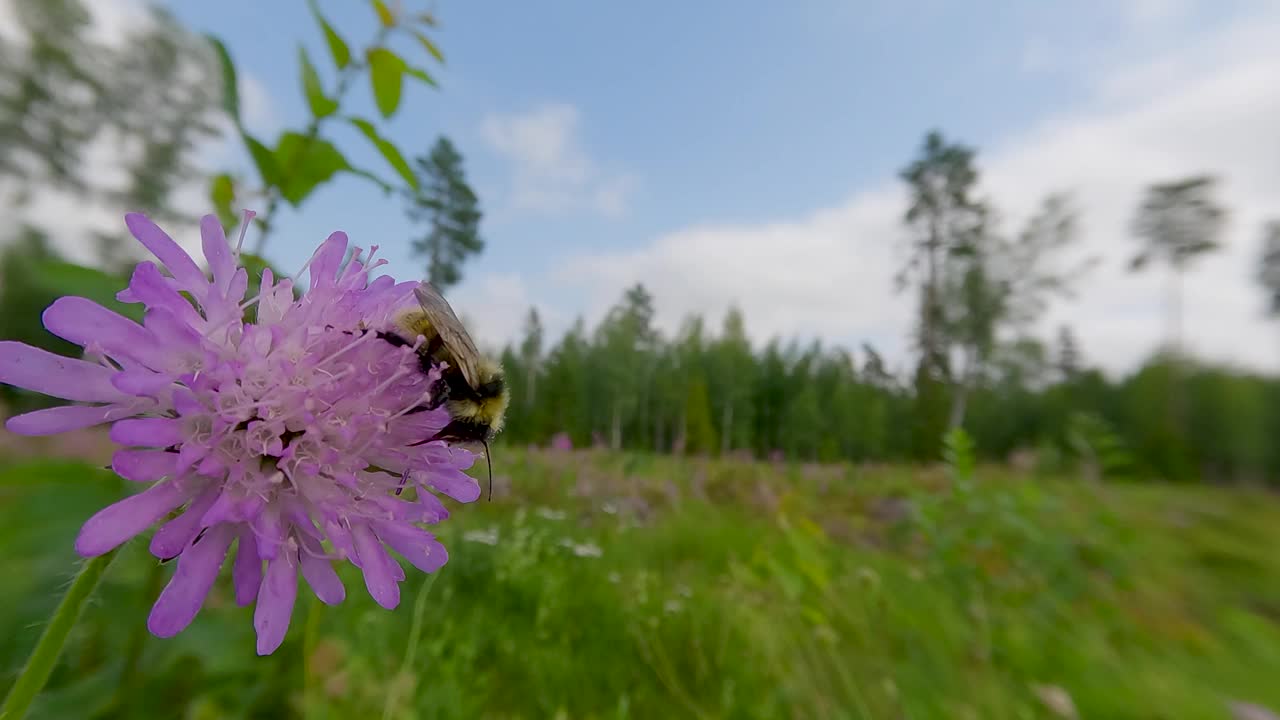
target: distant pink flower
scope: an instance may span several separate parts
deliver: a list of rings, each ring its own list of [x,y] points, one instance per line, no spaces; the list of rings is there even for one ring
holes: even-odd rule
[[[559,451],[569,451],[573,449],[573,443],[568,433],[560,432],[553,436],[550,443],[551,449]]]
[[[310,288],[296,301],[292,283],[263,271],[260,295],[245,301],[249,278],[213,215],[203,218],[200,230],[212,281],[180,246],[143,214],[126,215],[128,229],[162,263],[140,262],[119,299],[146,307],[142,325],[80,297],[60,297],[42,315],[48,331],[85,348],[84,360],[63,357],[17,342],[0,342],[0,381],[78,403],[11,417],[7,429],[20,435],[49,435],[105,423],[118,446],[111,466],[122,478],[146,485],[144,490],[101,510],[84,524],[74,546],[82,556],[103,555],[182,507],[184,512],[160,526],[149,544],[154,556],[179,559],[173,577],[151,610],[147,625],[156,636],[172,637],[192,622],[236,541],[233,578],[238,605],[254,603],[258,653],[270,654],[282,643],[291,618],[300,572],[321,602],[342,602],[346,592],[330,561],[344,558],[362,570],[368,592],[382,607],[396,608],[404,572],[387,547],[424,572],[436,571],[448,560],[445,548],[419,524],[443,521],[449,513],[431,490],[468,503],[479,497],[479,486],[462,471],[473,463],[473,454],[430,439],[449,420],[444,410],[413,411],[431,398],[439,370],[424,374],[411,348],[396,348],[376,336],[397,310],[412,302],[413,282],[396,284],[390,277],[371,278],[358,248],[343,267],[347,236],[337,231],[321,244],[308,263]],[[412,502],[399,494],[406,485],[418,488]],[[256,304],[256,318],[245,323],[244,311]]]

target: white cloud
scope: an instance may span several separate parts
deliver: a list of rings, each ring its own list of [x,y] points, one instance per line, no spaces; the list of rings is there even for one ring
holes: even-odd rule
[[[1140,28],[1172,22],[1185,16],[1191,8],[1192,0],[1128,0],[1121,6],[1128,20],[1134,25]]]
[[[1082,213],[1084,250],[1102,254],[1105,265],[1080,285],[1080,299],[1057,309],[1042,330],[1047,338],[1054,322],[1071,321],[1091,359],[1114,371],[1131,368],[1163,338],[1166,278],[1158,271],[1134,277],[1123,269],[1136,244],[1128,232],[1130,217],[1145,184],[1206,170],[1224,179],[1220,197],[1233,210],[1224,252],[1204,259],[1186,283],[1186,338],[1194,351],[1213,359],[1269,368],[1277,366],[1276,329],[1261,317],[1262,299],[1251,274],[1262,219],[1280,213],[1280,140],[1274,126],[1280,111],[1280,46],[1275,44],[1280,14],[1252,16],[1149,62],[1109,68],[1098,78],[1096,101],[987,149],[978,156],[986,188],[1016,229],[1047,192],[1072,189]],[[692,227],[665,234],[640,249],[583,256],[571,266],[593,280],[599,308],[607,306],[620,286],[642,280],[656,294],[660,322],[670,330],[687,311],[718,315],[734,302],[743,308],[754,337],[816,335],[851,345],[867,338],[894,354],[904,350],[916,300],[892,292],[891,277],[903,259],[894,249],[904,197],[897,181],[887,179],[876,188],[856,194],[840,206],[761,226]]]
[[[237,85],[241,108],[242,120],[249,130],[264,138],[264,142],[272,141],[281,128],[281,119],[277,108],[266,87],[256,75],[241,68],[237,75]]]
[[[512,162],[512,172],[509,191],[509,201],[513,209],[551,214],[589,210],[608,216],[623,215],[637,181],[632,176],[607,172],[598,167],[581,144],[579,136],[579,112],[573,105],[549,102],[522,113],[488,115],[480,126],[483,138],[493,150]]]

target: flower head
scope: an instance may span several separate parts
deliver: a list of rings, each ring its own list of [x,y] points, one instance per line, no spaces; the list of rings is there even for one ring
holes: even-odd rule
[[[245,301],[249,278],[213,215],[204,217],[200,229],[211,280],[182,248],[143,214],[126,215],[128,229],[161,263],[140,262],[118,300],[145,306],[141,325],[80,296],[59,298],[43,313],[48,331],[84,348],[84,359],[65,358],[18,342],[0,342],[0,381],[78,403],[11,417],[7,429],[23,435],[48,435],[110,422],[110,438],[123,447],[113,455],[112,470],[146,488],[98,512],[85,523],[74,546],[84,557],[104,554],[179,510],[154,533],[149,550],[160,559],[178,558],[175,573],[150,612],[148,628],[159,637],[175,636],[193,620],[235,543],[233,579],[237,603],[253,604],[258,653],[271,654],[284,639],[295,600],[299,572],[321,602],[338,604],[346,594],[331,561],[346,559],[362,571],[368,592],[382,607],[396,608],[404,572],[388,548],[425,573],[437,570],[448,560],[445,548],[420,525],[437,523],[449,515],[433,490],[465,503],[477,499],[480,486],[462,472],[474,462],[473,454],[430,439],[449,421],[444,409],[428,410],[441,368],[424,373],[413,347],[396,347],[378,337],[397,312],[413,302],[414,283],[368,276],[374,267],[357,248],[346,262],[347,235],[337,231],[321,244],[308,263],[309,289],[296,299],[293,284],[263,270],[259,294]],[[246,322],[245,310],[257,306],[253,322]]]

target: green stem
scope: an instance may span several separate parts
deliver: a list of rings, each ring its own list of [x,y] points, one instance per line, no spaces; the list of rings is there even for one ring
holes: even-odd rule
[[[319,635],[319,624],[323,605],[317,598],[311,597],[304,631],[303,644],[303,719],[312,717],[312,711],[320,707],[320,702],[319,698],[312,698],[316,691],[313,682],[315,676],[314,667],[314,657]]]
[[[39,639],[26,664],[0,708],[0,720],[19,720],[25,716],[35,698],[43,688],[54,668],[70,634],[87,602],[106,570],[118,553],[118,548],[106,554],[85,561]]]
[[[393,678],[391,689],[387,697],[382,716],[382,720],[390,720],[393,712],[399,704],[399,691],[402,678],[406,676],[414,663],[417,649],[419,644],[423,619],[426,607],[426,601],[439,572],[427,574],[415,601],[409,637],[405,655],[399,673]]]
[[[145,621],[140,617],[134,626],[129,639],[125,657],[125,662],[111,707],[122,715],[126,709],[129,700],[136,696],[136,686],[139,680],[138,670],[149,634]],[[144,609],[149,609],[156,601],[163,587],[165,571],[162,563],[153,561],[149,571],[143,595],[145,602]]]

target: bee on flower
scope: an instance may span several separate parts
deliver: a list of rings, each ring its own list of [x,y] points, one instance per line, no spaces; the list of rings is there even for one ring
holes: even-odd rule
[[[158,637],[174,636],[192,622],[230,555],[236,602],[253,606],[258,654],[270,654],[283,642],[296,599],[299,574],[321,601],[334,605],[346,596],[333,562],[348,561],[361,570],[369,594],[384,608],[396,608],[405,574],[391,550],[425,573],[438,571],[449,558],[445,549],[426,528],[450,515],[436,492],[466,504],[478,498],[480,486],[465,473],[476,457],[451,443],[446,363],[424,360],[422,341],[391,343],[384,339],[407,309],[415,308],[417,284],[369,274],[382,264],[356,248],[346,263],[347,236],[336,231],[321,244],[306,265],[308,290],[296,298],[293,283],[263,270],[258,295],[246,298],[250,278],[237,261],[245,230],[233,249],[214,215],[203,218],[199,229],[210,278],[170,236],[141,213],[125,216],[128,229],[160,262],[140,262],[117,299],[145,307],[140,324],[82,297],[61,297],[42,314],[48,331],[85,349],[82,359],[63,357],[17,342],[0,342],[0,381],[75,403],[10,417],[6,428],[21,435],[49,435],[108,423],[116,450],[112,470],[143,489],[89,517],[74,544],[79,555],[104,555],[177,511],[153,534],[149,550],[160,559],[176,559],[176,570],[150,612],[147,627]]]

